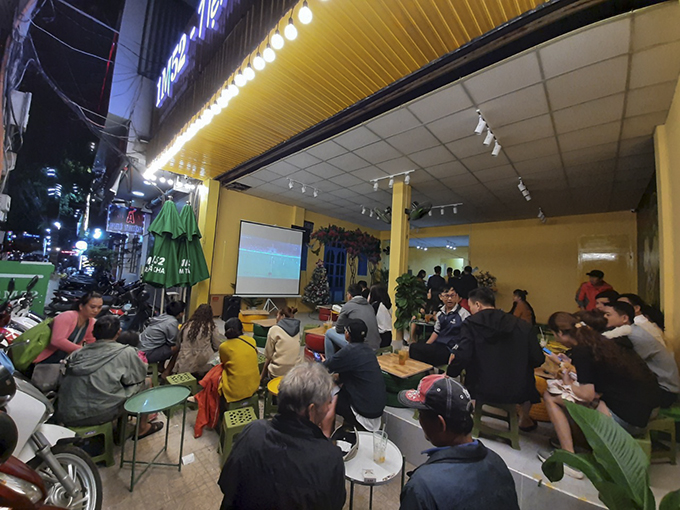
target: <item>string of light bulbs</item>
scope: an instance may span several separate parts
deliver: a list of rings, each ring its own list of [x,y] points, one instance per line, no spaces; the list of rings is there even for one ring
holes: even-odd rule
[[[458,207],[463,205],[463,203],[452,203],[454,204],[450,204],[433,206],[432,207],[428,213],[428,216],[432,216],[435,209],[439,209],[440,210],[440,214],[443,216],[445,213],[446,208],[452,208],[453,215],[458,213]]]
[[[267,64],[275,61],[277,51],[282,49],[285,43],[284,37],[290,41],[296,40],[298,32],[293,19],[294,7],[287,14],[288,20],[282,37],[278,27],[285,16],[279,21],[273,34],[259,44],[255,50],[256,54],[254,58],[250,54],[225,82],[223,86],[208,104],[206,104],[194,121],[187,125],[159,155],[149,164],[143,175],[146,180],[168,164],[181,149],[188,142],[202,129],[211,123],[214,117],[227,107],[230,101],[238,95],[240,89],[256,77],[255,71],[262,71]],[[298,21],[304,25],[309,24],[314,17],[307,0],[304,0],[298,11]],[[266,43],[264,50],[260,54],[260,48]]]
[[[478,117],[478,123],[474,131],[478,135],[482,135],[485,129],[487,133],[484,139],[483,144],[486,146],[490,146],[493,141],[494,145],[491,154],[492,156],[497,157],[500,153],[502,147],[493,133],[490,127],[479,109],[476,110]]]
[[[296,184],[300,185],[300,189],[301,193],[305,194],[308,188],[313,190],[313,194],[314,198],[318,197],[321,190],[309,185],[299,181],[289,178],[288,181],[289,181],[288,186],[291,191],[295,187],[295,183]]]
[[[449,243],[447,240],[447,243],[446,248],[452,250],[457,250],[457,245],[456,247],[455,243]]]
[[[411,177],[410,176],[411,173],[415,172],[415,170],[410,170],[394,174],[373,179],[369,180],[373,185],[374,192],[379,190],[379,182],[382,180],[388,179],[388,186],[390,189],[393,188],[395,178],[404,175],[404,183],[408,185],[410,182]]]

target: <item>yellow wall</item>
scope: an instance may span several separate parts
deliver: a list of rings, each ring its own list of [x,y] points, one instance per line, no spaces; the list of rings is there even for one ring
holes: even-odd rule
[[[524,220],[421,229],[418,237],[437,237],[459,235],[470,235],[470,264],[490,273],[498,278],[497,305],[507,311],[511,306],[512,292],[516,287],[530,291],[528,299],[534,308],[539,322],[546,322],[551,313],[561,310],[571,311],[576,308],[574,296],[580,282],[586,280],[585,272],[591,269],[600,268],[605,272],[605,279],[621,292],[637,292],[637,280],[635,260],[636,216],[628,212],[611,213],[551,218],[545,225],[536,220]],[[615,256],[615,261],[592,261],[593,253]]]
[[[332,224],[348,229],[355,229],[360,227],[352,223],[299,208],[224,189],[220,193],[220,198],[210,292],[212,294],[232,294],[236,276],[240,222],[242,220],[289,228],[293,224],[301,226],[303,221],[310,221],[314,223],[314,229]],[[323,259],[323,247],[318,256],[308,251],[307,271],[302,272],[300,293],[302,293],[319,258]],[[376,236],[378,231],[361,227],[362,230]],[[300,300],[288,300],[290,305],[301,306]],[[349,268],[346,280],[349,281]]]

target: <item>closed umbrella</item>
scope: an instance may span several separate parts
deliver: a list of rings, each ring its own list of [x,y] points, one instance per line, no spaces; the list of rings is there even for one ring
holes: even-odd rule
[[[210,277],[200,240],[202,236],[198,227],[193,209],[190,205],[186,205],[181,210],[180,217],[185,233],[185,235],[181,241],[179,247],[179,280],[178,285],[186,286],[190,287]]]
[[[149,231],[154,235],[154,244],[152,254],[148,257],[142,272],[142,280],[156,287],[167,288],[177,285],[179,278],[179,245],[182,241],[178,239],[186,233],[175,205],[172,201],[167,200],[156,218],[149,227]]]

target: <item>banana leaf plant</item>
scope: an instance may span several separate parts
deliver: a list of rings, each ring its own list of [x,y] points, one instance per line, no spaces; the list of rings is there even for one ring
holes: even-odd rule
[[[579,454],[558,450],[542,464],[542,470],[550,481],[559,481],[564,475],[564,463],[581,471],[593,484],[599,493],[599,499],[611,510],[655,510],[656,506],[654,497],[649,484],[649,460],[637,441],[610,418],[599,412],[570,402],[565,402],[567,410],[577,425],[581,428],[593,453]],[[661,503],[660,510],[680,510],[680,490],[666,494]]]

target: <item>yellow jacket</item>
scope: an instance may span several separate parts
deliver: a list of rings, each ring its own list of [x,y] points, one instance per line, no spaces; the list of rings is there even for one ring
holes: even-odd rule
[[[227,402],[234,402],[251,397],[258,389],[260,378],[258,367],[258,352],[253,338],[244,335],[233,339],[228,339],[221,343],[219,350],[220,359],[223,369],[219,388],[219,392]]]

